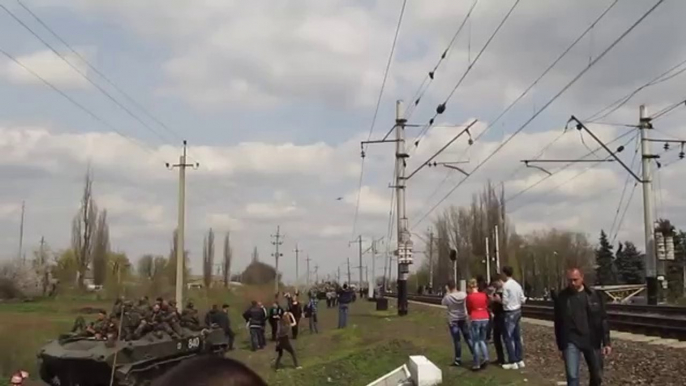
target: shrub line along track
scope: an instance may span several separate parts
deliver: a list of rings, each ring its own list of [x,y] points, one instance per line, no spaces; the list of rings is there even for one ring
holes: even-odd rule
[[[686,341],[686,307],[639,305],[632,305],[608,303],[607,312],[610,328],[614,330],[639,334]],[[523,317],[553,321],[554,317],[554,310],[553,303],[549,301],[530,301],[522,307]],[[437,295],[408,295],[408,300],[421,303],[432,304],[441,304],[442,297]],[[386,297],[395,297],[395,294],[386,293]]]

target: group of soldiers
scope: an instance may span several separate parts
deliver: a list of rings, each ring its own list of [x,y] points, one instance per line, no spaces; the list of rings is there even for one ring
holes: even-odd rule
[[[79,337],[90,337],[101,340],[115,340],[121,332],[121,339],[126,341],[137,340],[149,334],[161,339],[164,333],[175,339],[185,336],[184,328],[194,331],[202,330],[197,311],[192,302],[188,302],[182,312],[178,312],[176,301],[159,298],[151,305],[147,296],[139,299],[136,305],[133,301],[122,298],[117,299],[109,316],[105,310],[100,310],[95,321],[87,324],[83,317],[77,317],[71,335]]]

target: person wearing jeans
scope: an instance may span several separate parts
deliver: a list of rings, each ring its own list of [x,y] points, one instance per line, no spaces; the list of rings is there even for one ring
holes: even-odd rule
[[[590,386],[598,386],[602,385],[603,357],[611,354],[610,334],[605,307],[602,296],[592,289],[584,285],[583,273],[577,268],[567,270],[568,287],[557,296],[555,302],[555,330],[556,342],[564,362],[568,386],[579,386],[580,360],[582,353],[589,369]]]
[[[503,293],[501,302],[504,310],[504,322],[505,326],[504,333],[504,341],[508,358],[508,363],[501,365],[505,369],[515,369],[524,368],[523,354],[520,325],[521,317],[521,307],[526,301],[521,285],[513,278],[513,269],[509,266],[504,266],[502,270],[504,282],[503,287]]]
[[[497,358],[494,363],[501,366],[506,363],[504,353],[503,341],[505,326],[505,318],[502,303],[502,290],[503,282],[498,276],[497,278],[493,279],[491,285],[495,291],[490,297],[490,304],[492,315],[492,336]]]
[[[341,329],[346,327],[347,325],[348,309],[349,305],[353,300],[354,292],[349,289],[347,284],[344,284],[342,289],[338,295],[339,312],[338,319],[338,328]]]
[[[488,310],[488,298],[485,292],[479,292],[476,278],[469,281],[469,288],[470,292],[466,299],[466,306],[471,322],[470,330],[473,347],[473,361],[472,370],[476,371],[487,366],[489,359],[488,348],[486,344],[486,338],[490,314]]]
[[[454,351],[453,366],[461,366],[462,362],[462,348],[460,334],[463,337],[470,351],[473,352],[472,343],[468,328],[467,319],[466,300],[467,296],[466,293],[457,290],[453,282],[445,286],[445,294],[442,300],[442,305],[447,306],[447,316],[449,329],[454,347]]]

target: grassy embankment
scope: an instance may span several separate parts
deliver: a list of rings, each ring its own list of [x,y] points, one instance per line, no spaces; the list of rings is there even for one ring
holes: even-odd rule
[[[406,362],[408,355],[423,354],[443,369],[444,385],[533,385],[542,384],[530,370],[509,372],[494,367],[475,374],[467,368],[454,368],[449,366],[452,350],[442,310],[414,307],[409,316],[398,318],[394,309],[384,312],[376,312],[372,303],[358,301],[351,308],[349,327],[344,330],[335,330],[337,314],[335,309],[326,309],[325,303],[320,303],[320,335],[311,335],[307,329],[307,320],[303,318],[300,338],[294,342],[303,370],[293,370],[290,357],[286,354],[283,361],[285,368],[278,372],[273,371],[274,345],[271,341],[266,349],[253,353],[248,350],[247,332],[238,316],[251,298],[269,298],[268,291],[251,289],[237,294],[215,293],[208,297],[191,294],[199,308],[205,308],[212,304],[228,302],[232,305],[232,322],[238,335],[237,342],[238,349],[228,355],[245,363],[262,375],[270,385],[364,385]],[[34,303],[0,304],[0,373],[0,386],[9,374],[19,368],[28,369],[35,376],[35,353],[42,344],[70,328],[79,308],[86,306],[110,307],[110,302],[100,302],[92,298],[76,297]],[[466,365],[470,363],[471,356],[465,348],[463,356]]]

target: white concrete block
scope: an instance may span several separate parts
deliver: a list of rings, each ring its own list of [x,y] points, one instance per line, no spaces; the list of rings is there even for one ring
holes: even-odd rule
[[[432,386],[442,384],[442,371],[424,356],[410,356],[407,366],[411,374],[411,378],[416,386]]]

